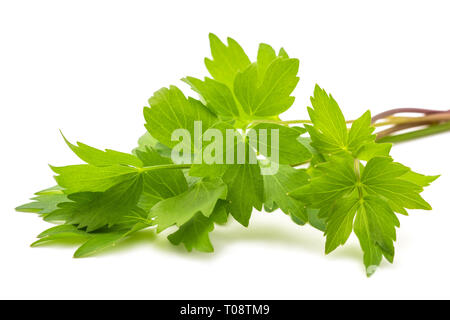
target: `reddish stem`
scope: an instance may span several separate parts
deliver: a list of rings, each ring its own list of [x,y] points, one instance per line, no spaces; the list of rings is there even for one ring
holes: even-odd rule
[[[396,125],[384,130],[377,133],[377,139],[379,139],[392,134],[393,133],[407,129],[408,129],[425,125],[430,124],[429,122],[425,121],[421,122],[415,123],[408,123]]]
[[[425,115],[428,115],[440,113],[446,113],[450,112],[450,109],[445,111],[441,110],[437,110],[418,108],[396,108],[394,109],[388,110],[372,117],[372,123],[373,123],[379,120],[395,114],[402,113],[421,113]]]

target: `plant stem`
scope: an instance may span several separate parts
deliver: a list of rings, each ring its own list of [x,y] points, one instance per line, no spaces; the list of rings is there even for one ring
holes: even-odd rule
[[[372,117],[372,121],[373,123],[379,120],[395,114],[402,113],[421,113],[426,115],[433,114],[437,113],[450,112],[450,110],[445,111],[439,110],[428,109],[420,108],[397,108],[389,110],[388,110]]]
[[[360,161],[356,158],[354,158],[354,171],[357,179],[357,183],[356,183],[359,196],[359,200],[362,200],[363,198],[363,192],[361,182],[360,163]]]
[[[396,125],[389,128],[381,131],[376,134],[377,138],[380,139],[386,136],[389,136],[396,132],[411,128],[412,128],[429,124],[430,123],[424,122],[420,122],[422,123],[405,123]]]
[[[442,111],[438,110],[415,108],[398,108],[396,109],[389,110],[372,117],[372,124],[376,127],[391,125],[393,126],[377,133],[377,141],[382,142],[401,142],[415,139],[426,136],[431,135],[450,130],[450,110]],[[391,116],[399,113],[421,113],[425,116],[413,117],[401,117]],[[402,134],[392,135],[393,133],[407,129],[425,126],[426,124],[427,128],[420,129]],[[383,122],[375,123],[381,119],[386,119]]]
[[[440,133],[450,130],[450,110],[438,110],[418,108],[396,108],[378,114],[372,118],[372,124],[377,127],[392,125],[393,126],[377,133],[377,142],[388,142],[397,143],[417,139],[423,137]],[[187,169],[191,168],[192,164],[165,164],[145,167],[138,169],[143,172],[165,169]],[[295,124],[312,124],[312,120],[254,120],[251,125],[262,123],[268,123],[284,125]],[[398,117],[392,116],[399,113],[420,113],[425,115],[420,117]],[[428,127],[421,129],[401,134],[391,135],[394,133],[407,129],[421,126],[428,125]],[[295,167],[310,162],[308,161],[303,163],[291,164],[290,166]],[[386,120],[379,123],[375,123],[382,119]],[[345,123],[351,123],[355,120],[350,120]]]
[[[158,165],[150,166],[139,168],[140,172],[144,172],[157,170],[166,169],[186,169],[191,168],[191,164],[165,164],[163,165]]]
[[[377,138],[377,142],[386,142],[395,143],[407,141],[417,139],[423,137],[440,133],[447,131],[450,131],[450,122],[446,122],[434,125],[430,125],[429,127],[422,129],[402,134],[395,135],[391,136],[385,136],[378,139]]]
[[[381,116],[386,113],[382,113],[372,118],[372,122],[375,127],[379,127],[384,126],[411,123],[423,124],[436,122],[441,121],[450,121],[450,111],[444,111],[428,110],[425,116],[419,117],[398,117],[388,116],[381,118]],[[268,123],[284,125],[295,124],[312,124],[311,120],[290,120],[286,121],[280,120],[256,120],[251,123],[253,124]],[[425,109],[394,109],[392,110],[427,110]],[[383,118],[387,120],[382,122],[376,123],[375,122]],[[347,120],[346,123],[353,123],[355,120]],[[391,115],[392,113],[390,111],[385,114]]]
[[[252,124],[268,123],[273,124],[279,124],[283,125],[294,124],[312,124],[312,121],[308,120],[289,120],[285,121],[281,120],[255,120],[251,122],[253,123]]]
[[[190,169],[192,166],[192,164],[163,164],[165,165],[160,165],[148,166],[140,168],[139,169],[140,172],[145,172],[158,170],[171,169]],[[301,163],[290,164],[291,167],[295,167],[306,164],[310,162],[310,160],[308,160]]]
[[[430,123],[442,121],[449,121],[450,119],[450,112],[446,112],[436,113],[428,115],[421,117],[389,117],[383,122],[374,124],[376,127],[395,124],[414,123]]]

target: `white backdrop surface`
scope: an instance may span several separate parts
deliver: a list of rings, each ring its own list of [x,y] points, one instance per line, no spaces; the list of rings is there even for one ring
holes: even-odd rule
[[[47,165],[77,164],[76,158],[65,145],[57,129],[62,129],[67,137],[101,148],[130,151],[144,131],[142,109],[153,92],[174,83],[192,94],[179,79],[187,75],[202,77],[206,75],[202,57],[209,56],[208,32],[212,32],[223,38],[231,35],[254,59],[258,43],[265,42],[277,47],[283,46],[291,56],[300,59],[300,82],[295,92],[295,105],[281,117],[286,120],[305,118],[310,96],[316,83],[333,94],[348,118],[354,118],[369,108],[375,113],[394,107],[450,108],[450,25],[448,1],[212,1],[0,1],[0,84],[1,136],[0,298],[45,298],[206,299],[397,298],[450,298],[450,258],[448,230],[450,223],[450,133],[394,146],[393,157],[420,172],[442,175],[423,195],[434,206],[432,212],[412,211],[410,217],[401,217],[394,265],[384,263],[373,277],[366,279],[359,246],[355,238],[328,256],[324,255],[324,237],[311,227],[297,227],[283,213],[254,213],[248,230],[236,224],[216,228],[211,237],[215,254],[188,253],[182,248],[173,246],[163,237],[146,232],[92,258],[72,259],[74,247],[67,245],[48,245],[33,249],[29,247],[37,234],[50,226],[32,214],[16,213],[13,208],[25,202],[34,192],[53,184],[52,174]]]

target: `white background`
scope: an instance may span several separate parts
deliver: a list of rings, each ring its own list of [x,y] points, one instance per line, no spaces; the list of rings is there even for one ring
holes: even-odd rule
[[[281,211],[270,214],[255,212],[248,230],[236,224],[216,228],[211,237],[216,250],[214,254],[186,253],[183,248],[170,245],[163,235],[156,238],[150,231],[92,258],[72,259],[75,247],[67,245],[49,245],[33,249],[28,247],[38,233],[51,226],[32,214],[14,212],[14,207],[23,203],[37,190],[53,185],[52,174],[47,164],[61,165],[78,163],[59,135],[60,128],[68,138],[102,148],[130,151],[144,131],[142,109],[153,92],[163,86],[175,84],[190,92],[178,79],[188,75],[201,77],[207,75],[202,59],[209,55],[208,32],[214,32],[223,39],[227,36],[235,38],[254,59],[259,41],[278,47],[284,46],[290,55],[301,60],[300,83],[295,92],[296,102],[283,119],[301,119],[307,117],[306,108],[316,82],[334,95],[348,118],[354,118],[369,108],[375,113],[394,107],[450,108],[450,6],[448,1],[230,1],[39,1],[1,0],[0,5],[0,84],[1,136],[0,285],[0,298],[220,298],[224,299],[377,298],[450,298],[450,260],[448,228],[450,224],[450,166],[449,133],[393,147],[393,157],[420,172],[443,175],[423,195],[434,207],[432,212],[416,211],[401,219],[394,265],[384,263],[372,278],[366,279],[359,246],[354,239],[328,256],[324,256],[324,237],[310,227],[297,227]]]

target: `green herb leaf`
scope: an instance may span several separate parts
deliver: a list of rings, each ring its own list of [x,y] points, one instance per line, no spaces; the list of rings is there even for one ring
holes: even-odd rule
[[[176,245],[183,243],[185,247],[189,252],[193,249],[203,252],[213,252],[214,249],[209,238],[209,233],[214,230],[214,224],[223,224],[227,222],[228,214],[226,210],[226,202],[219,200],[217,203],[215,208],[210,217],[206,217],[200,212],[183,225],[175,232],[168,236],[169,241],[173,244]]]
[[[262,208],[264,194],[263,179],[258,165],[246,164],[240,164],[231,166],[230,166],[223,176],[223,181],[228,185],[228,195],[227,200],[230,201],[231,214],[236,220],[244,226],[248,226],[253,207],[260,211]]]
[[[259,135],[257,146],[254,146],[257,151],[274,162],[277,162],[281,164],[298,164],[306,162],[311,159],[312,155],[310,151],[298,140],[299,136],[305,132],[304,128],[296,127],[288,127],[275,124],[265,123],[261,123],[253,127]],[[275,139],[274,138],[275,144],[272,143],[273,138],[273,134],[276,134]]]
[[[241,47],[236,41],[231,38],[227,38],[227,46],[215,35],[211,33],[209,36],[210,42],[211,52],[213,60],[205,58],[205,64],[209,72],[214,79],[227,85],[229,88],[233,88],[233,83],[237,72],[245,69],[250,64],[250,60]]]
[[[171,149],[161,143],[153,137],[152,137],[148,131],[146,133],[141,136],[138,140],[138,147],[137,147],[131,152],[136,155],[136,151],[143,151],[145,152],[147,148],[157,151],[160,155],[164,157],[169,158],[171,157]]]
[[[142,173],[143,185],[143,191],[138,203],[139,207],[147,211],[148,211],[157,203],[162,200],[173,197],[186,191],[188,188],[187,181],[181,169],[171,169],[169,170],[149,171]],[[139,158],[143,162],[144,166],[152,166],[172,163],[170,159],[163,157],[156,151],[146,146],[145,151],[136,150],[136,153]]]
[[[375,145],[370,113],[366,112],[363,116],[353,122],[351,129],[347,129],[345,120],[335,100],[317,86],[312,101],[314,109],[308,109],[314,126],[307,126],[312,140],[311,145],[326,155],[321,163],[316,164],[308,171],[312,177],[310,184],[292,191],[290,195],[302,201],[313,208],[320,209],[319,217],[325,220],[327,224],[325,234],[327,238],[325,252],[329,253],[345,243],[353,230],[359,239],[361,247],[364,252],[364,260],[368,277],[374,272],[384,256],[389,262],[393,261],[394,255],[395,227],[400,227],[395,213],[407,214],[406,209],[420,209],[431,210],[430,205],[419,195],[427,185],[437,177],[428,177],[412,172],[408,167],[394,162],[389,156],[390,144]],[[368,161],[365,167],[359,159]]]
[[[137,203],[142,192],[142,176],[122,182],[112,187],[104,192],[85,192],[72,194],[67,197],[73,202],[66,202],[59,204],[58,214],[66,217],[66,223],[75,224],[80,228],[86,227],[88,232],[98,229],[105,226],[111,226],[120,222],[126,216],[133,215],[137,209]]]
[[[385,201],[377,197],[366,197],[360,206],[354,224],[354,230],[360,242],[361,247],[364,252],[364,263],[366,267],[366,272],[368,276],[372,275],[380,263],[383,255],[389,262],[393,263],[394,251],[393,241],[396,239],[396,232],[395,228],[400,226],[399,221],[392,210]]]
[[[308,220],[305,204],[300,201],[288,196],[288,193],[309,183],[309,177],[305,170],[295,169],[287,165],[281,165],[277,173],[273,175],[263,175],[264,183],[265,206],[270,210],[278,207],[285,213],[291,216],[297,224],[305,224]]]
[[[144,228],[148,227],[148,224],[138,223],[131,228],[118,231],[109,232],[92,234],[89,240],[79,247],[74,254],[74,258],[80,258],[92,255],[104,250],[110,247],[116,246],[120,241]]]
[[[192,98],[187,99],[181,91],[176,86],[170,86],[170,89],[163,88],[156,92],[149,100],[151,108],[145,107],[144,114],[146,121],[146,127],[150,134],[163,144],[172,148],[180,142],[176,140],[172,140],[172,134],[177,129],[186,129],[190,134],[191,139],[187,142],[183,140],[182,143],[194,153],[195,149],[194,136],[195,138],[195,121],[201,121],[202,128],[198,134],[198,139],[213,124],[217,121],[217,117],[213,114],[199,101]]]
[[[62,188],[57,186],[35,193],[35,197],[31,198],[32,202],[19,206],[14,210],[21,212],[28,212],[37,213],[44,216],[50,213],[58,208],[58,204],[64,202],[68,201],[67,195],[64,194]]]
[[[192,77],[188,77],[183,80],[190,85],[192,89],[199,93],[206,103],[206,107],[214,114],[225,119],[239,118],[240,112],[236,104],[235,99],[230,89],[224,84],[212,79],[206,77],[204,81]]]
[[[251,117],[267,117],[279,115],[288,109],[293,104],[294,100],[290,95],[295,88],[299,80],[297,76],[299,65],[299,61],[296,59],[277,58],[268,67],[264,74],[264,79],[260,85],[258,85],[258,73],[260,72],[257,64],[250,65],[247,69],[237,74],[234,84],[234,92],[245,113]]]
[[[322,89],[317,84],[314,90],[314,97],[311,97],[311,101],[313,108],[308,108],[309,115],[315,127],[307,126],[307,128],[312,140],[312,146],[324,154],[332,154],[344,151],[347,151],[348,141],[348,132],[345,119],[336,101]]]
[[[201,212],[205,217],[209,217],[212,213],[216,204],[219,199],[226,199],[227,195],[227,187],[220,178],[212,180],[203,180],[198,182],[183,193],[173,197],[161,201],[151,208],[150,217],[155,217],[155,223],[158,225],[157,230],[159,232],[173,225],[181,226],[193,217],[197,212]]]
[[[50,228],[44,231],[38,235],[39,240],[36,241],[31,244],[32,247],[36,247],[50,241],[60,240],[75,240],[77,241],[89,239],[91,236],[90,234],[82,230],[79,230],[76,226],[69,224],[65,224]]]
[[[86,164],[84,165],[73,165],[62,167],[51,167],[51,169],[59,175],[54,177],[59,186],[63,187],[66,194],[69,194],[81,192],[103,192],[120,183],[134,178],[139,173],[138,169],[131,167],[119,165],[112,165],[105,167],[97,167],[93,165]]]
[[[122,165],[138,167],[142,167],[142,163],[135,155],[120,152],[108,149],[102,151],[79,142],[75,145],[71,144],[63,135],[64,140],[73,152],[81,159],[87,163],[99,167],[115,165]]]
[[[416,176],[410,169],[398,163],[393,162],[392,158],[382,157],[376,157],[369,161],[362,174],[361,181],[365,192],[370,195],[378,195],[391,201],[396,203],[399,206],[410,209],[418,209],[431,210],[431,206],[419,195],[423,191],[423,187],[407,180],[410,176]],[[404,177],[406,174],[406,179],[401,177]]]

